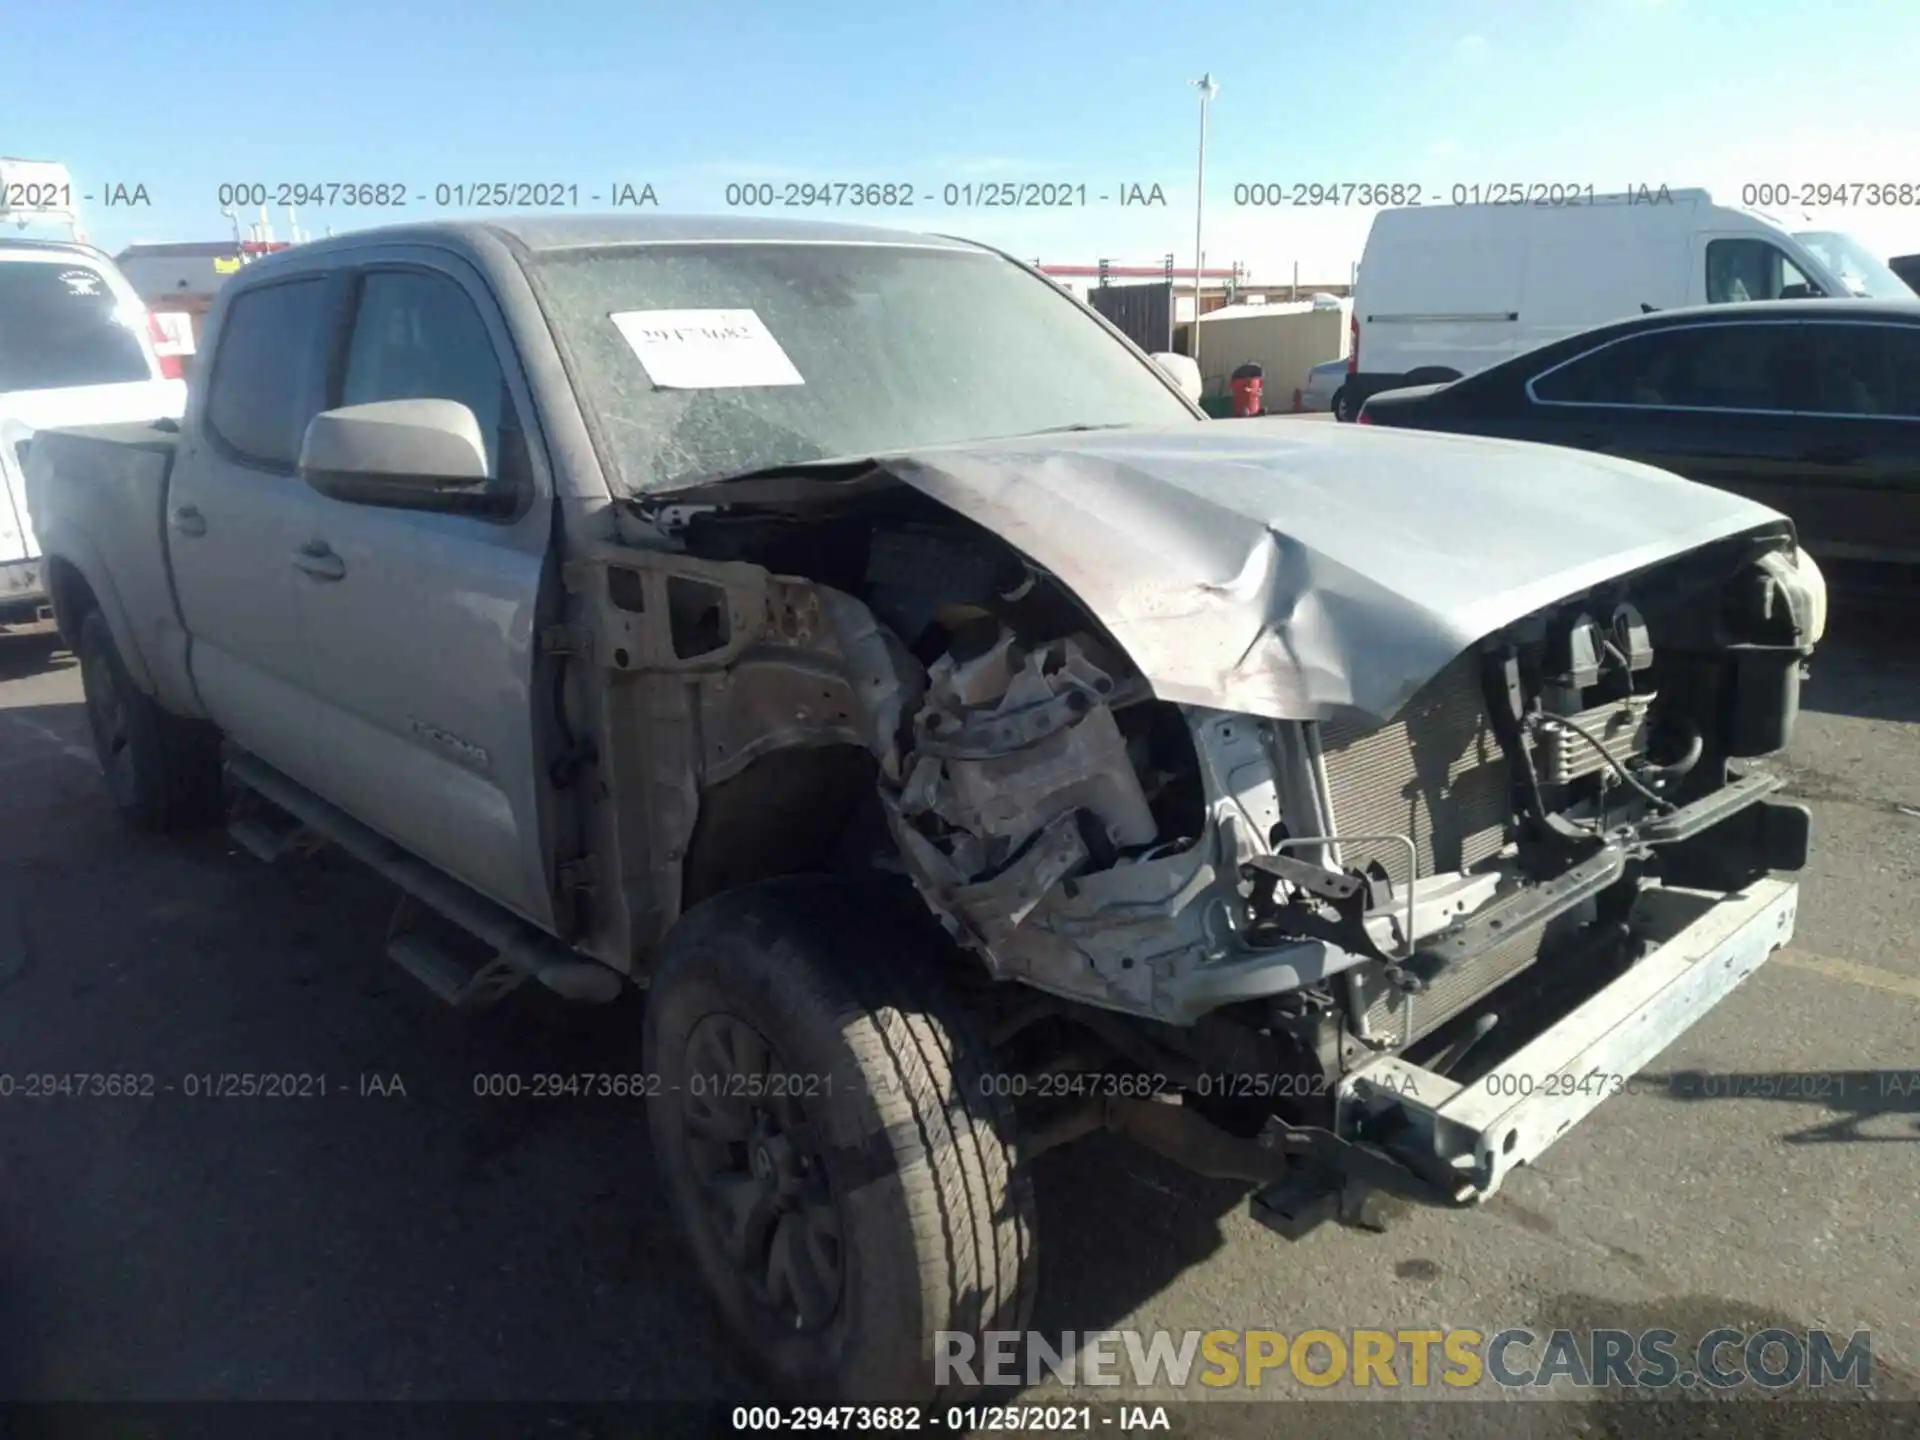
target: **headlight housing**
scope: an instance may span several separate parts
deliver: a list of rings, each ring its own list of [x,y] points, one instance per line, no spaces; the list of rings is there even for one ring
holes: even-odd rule
[[[1825,634],[1828,614],[1828,591],[1824,575],[1812,557],[1803,550],[1797,548],[1791,551],[1778,551],[1763,558],[1761,566],[1774,580],[1789,606],[1801,644],[1810,647],[1817,645]]]

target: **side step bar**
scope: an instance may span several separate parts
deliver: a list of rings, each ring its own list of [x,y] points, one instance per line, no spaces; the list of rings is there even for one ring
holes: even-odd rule
[[[534,980],[568,999],[604,1003],[618,997],[625,981],[613,968],[582,957],[468,887],[423,862],[253,756],[229,746],[226,757],[227,770],[238,783],[293,817],[300,825],[283,835],[251,816],[235,825],[235,840],[269,861],[292,850],[299,827],[313,832],[338,845],[444,919],[493,948],[495,958],[475,970],[420,933],[401,929],[397,915],[388,955],[450,1004],[469,1006],[487,1003],[525,980]]]
[[[227,825],[229,836],[246,851],[264,863],[272,864],[288,856],[310,853],[324,839],[284,811],[277,811],[265,805],[246,805],[244,800],[256,796],[244,797],[239,810]]]

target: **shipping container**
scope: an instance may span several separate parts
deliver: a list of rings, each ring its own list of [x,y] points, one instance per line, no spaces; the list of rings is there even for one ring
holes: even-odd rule
[[[1143,284],[1096,287],[1089,292],[1089,304],[1149,354],[1172,350],[1173,286],[1171,282],[1162,281]]]

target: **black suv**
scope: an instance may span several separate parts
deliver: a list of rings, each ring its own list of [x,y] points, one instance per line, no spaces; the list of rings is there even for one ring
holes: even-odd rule
[[[1920,574],[1920,297],[1912,301],[1818,300],[1723,304],[1659,312],[1583,332],[1451,383],[1383,392],[1365,402],[1359,422],[1535,441],[1629,457],[1759,500],[1791,516],[1805,546],[1838,583],[1908,593]]]

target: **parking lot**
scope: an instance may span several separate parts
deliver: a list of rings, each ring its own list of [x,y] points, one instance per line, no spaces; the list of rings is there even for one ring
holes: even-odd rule
[[[657,1193],[639,1101],[480,1099],[476,1076],[637,1069],[639,1001],[573,1010],[540,993],[472,1018],[448,1011],[382,957],[389,893],[337,856],[263,868],[218,833],[186,841],[135,838],[111,812],[93,762],[72,658],[34,635],[0,641],[0,1072],[154,1076],[148,1096],[0,1100],[0,1398],[573,1399],[739,1396],[746,1386],[718,1342],[700,1285]],[[1817,664],[1788,768],[1818,827],[1795,943],[1656,1063],[1654,1080],[1612,1100],[1479,1214],[1410,1213],[1385,1235],[1331,1229],[1291,1246],[1247,1218],[1242,1187],[1196,1181],[1116,1142],[1095,1141],[1041,1161],[1042,1329],[1585,1326],[1871,1330],[1881,1396],[1920,1399],[1920,1212],[1914,1204],[1920,1113],[1920,651],[1895,622],[1840,618]],[[1648,1433],[1644,1421],[1597,1404],[1528,1410],[1524,1434]],[[206,1099],[206,1078],[251,1071],[324,1077],[324,1096]],[[1755,1086],[1664,1086],[1680,1070],[1840,1080]],[[1821,1412],[1796,1433],[1849,1433],[1845,1412]]]

